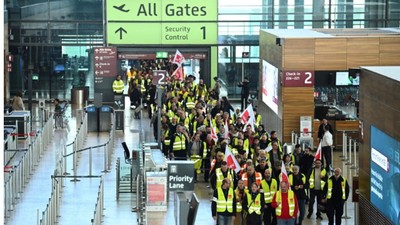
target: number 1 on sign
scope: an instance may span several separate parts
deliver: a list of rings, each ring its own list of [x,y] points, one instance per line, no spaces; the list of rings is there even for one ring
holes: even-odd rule
[[[206,38],[206,28],[207,27],[203,26],[200,28],[203,32],[203,40],[207,39]]]

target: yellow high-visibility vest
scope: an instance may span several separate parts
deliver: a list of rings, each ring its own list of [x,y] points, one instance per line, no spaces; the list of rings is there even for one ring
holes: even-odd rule
[[[235,191],[236,199],[236,211],[240,213],[241,211],[242,213],[243,206],[242,208],[242,203],[243,202],[239,201],[239,190],[237,187]],[[246,189],[244,189],[244,194],[246,195],[248,193]]]
[[[327,199],[329,199],[333,196],[332,195],[333,184],[331,179],[328,179],[328,186]],[[342,183],[341,181],[342,195],[342,199],[345,200],[346,200],[346,193],[345,189],[346,185],[346,180],[344,177]]]
[[[265,203],[271,203],[273,198],[273,197],[278,189],[278,187],[276,179],[272,178],[271,179],[271,183],[270,187],[264,178],[261,182],[261,186],[264,192],[264,195]]]
[[[124,90],[124,82],[121,80],[115,80],[113,83],[112,89],[113,87],[113,92],[120,94],[122,94]]]
[[[230,213],[234,212],[233,211],[233,204],[234,192],[232,188],[229,188],[228,193],[227,199],[226,199],[222,189],[223,188],[219,187],[217,189],[218,194],[217,205],[217,212],[223,212],[227,211]]]
[[[215,170],[216,182],[216,187],[221,187],[223,179],[226,178],[223,175],[223,173],[221,169],[222,168],[218,168]],[[233,188],[233,183],[234,179],[233,181],[232,171],[229,167],[227,173],[227,175],[226,179],[227,178],[231,181],[230,186],[230,188]]]
[[[294,215],[295,205],[294,192],[292,190],[288,190],[288,199],[289,211],[289,215],[292,216]],[[282,213],[282,195],[281,191],[277,191],[276,194],[276,202],[281,202],[281,204],[275,209],[277,217],[278,215],[279,217]]]
[[[261,215],[261,208],[262,210],[261,201],[261,195],[259,192],[253,202],[252,199],[252,197],[250,193],[247,193],[248,212],[250,214],[254,212],[255,213],[259,215]]]
[[[315,185],[315,181],[314,172],[315,170],[313,169],[309,179],[309,184],[310,184],[309,188],[312,189],[313,189]],[[322,179],[320,179],[321,181],[321,189],[322,191],[326,182]],[[326,170],[324,169],[321,170],[321,175],[324,176],[326,176]]]
[[[173,151],[187,150],[186,149],[185,137],[182,133],[179,137],[179,135],[176,135],[174,140],[173,147]]]

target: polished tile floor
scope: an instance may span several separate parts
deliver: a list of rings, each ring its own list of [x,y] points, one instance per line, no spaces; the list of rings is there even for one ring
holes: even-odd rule
[[[116,132],[114,151],[112,155],[112,165],[108,173],[103,173],[104,166],[103,159],[103,149],[92,149],[92,175],[104,175],[104,209],[103,224],[111,225],[116,224],[137,224],[137,214],[131,211],[136,205],[136,198],[135,194],[122,193],[116,201],[116,168],[115,164],[117,157],[124,158],[121,142],[125,141],[130,148],[139,147],[139,135],[137,131],[143,128],[146,142],[154,141],[149,120],[145,114],[141,120],[135,119],[131,116],[130,108],[125,108],[125,127],[124,132],[120,131]],[[72,142],[76,134],[76,117],[78,110],[71,106],[67,112],[68,123],[66,128],[56,130],[51,142],[48,146],[32,176],[14,209],[5,220],[6,225],[38,224],[41,213],[45,209],[51,193],[51,176],[55,167],[55,158],[62,150],[61,146]],[[98,188],[100,180],[96,178],[80,178],[80,182],[72,182],[70,178],[65,179],[61,200],[60,215],[58,225],[78,225],[91,224],[96,202]],[[215,224],[211,216],[210,201],[212,194],[206,183],[201,182],[201,175],[200,180],[195,186],[195,192],[200,200],[200,205],[195,223],[197,225],[208,225]],[[174,193],[169,194],[168,212],[147,212],[147,224],[152,225],[175,224],[174,211]],[[91,132],[86,136],[85,147],[104,144],[108,139],[108,132],[95,133]],[[348,178],[350,186],[352,176],[356,174],[356,169],[351,169],[340,159],[341,152],[334,152],[334,166],[341,167],[344,175]],[[83,152],[79,160],[77,175],[85,176],[89,174],[89,157],[87,152]],[[343,219],[343,224],[355,224],[354,215],[354,205],[349,198],[347,205],[347,213],[348,219]],[[327,218],[324,214],[324,221],[316,220],[315,215],[309,219],[305,219],[303,224],[307,225],[322,224],[327,224]],[[69,158],[67,168],[72,173],[71,159]],[[24,147],[25,143],[20,141],[19,147]]]

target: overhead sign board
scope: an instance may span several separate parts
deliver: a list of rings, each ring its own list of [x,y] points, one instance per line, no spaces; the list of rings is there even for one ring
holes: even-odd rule
[[[164,85],[166,82],[165,78],[167,77],[167,71],[165,70],[154,70],[153,73],[153,84],[156,85]]]
[[[168,52],[156,52],[156,58],[163,58],[167,59],[169,57]]]
[[[168,164],[168,176],[167,174],[168,190],[171,191],[193,191],[194,189],[194,162],[192,161],[181,161],[175,160],[177,161],[169,161]]]
[[[115,47],[95,47],[94,50],[94,68],[95,84],[102,83],[104,77],[115,77],[117,74],[117,51]]]
[[[314,85],[314,71],[284,71],[283,74],[283,83],[285,87],[313,87]]]
[[[151,0],[136,1],[118,0],[106,0],[107,18],[107,40],[108,44],[172,44],[176,45],[193,44],[217,44],[218,37],[217,30],[218,4],[218,0],[207,0],[203,1],[193,0],[165,0],[161,1]]]

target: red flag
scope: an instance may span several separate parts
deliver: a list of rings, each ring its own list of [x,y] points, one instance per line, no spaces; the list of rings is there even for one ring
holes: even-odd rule
[[[319,160],[323,159],[322,158],[321,151],[322,148],[321,143],[321,141],[318,146],[317,152],[316,153],[314,157],[314,161],[318,159]]]
[[[290,184],[289,181],[288,176],[284,162],[282,161],[281,176],[281,182],[287,182],[289,184],[289,188],[290,188]]]
[[[252,131],[255,131],[254,127],[255,121],[255,115],[253,109],[252,104],[249,104],[249,105],[244,111],[241,115],[242,120],[245,125],[243,129],[244,131],[248,124],[250,124],[252,128]]]
[[[183,55],[182,55],[178,49],[177,49],[172,63],[177,64],[178,64],[178,67],[181,67],[181,64],[185,62],[185,59]]]
[[[225,120],[224,128],[225,130],[225,134],[224,138],[229,138],[229,131],[228,120],[229,119]]]
[[[211,134],[212,137],[215,142],[219,141],[218,140],[218,137],[217,137],[215,129],[212,124],[212,120],[210,119]]]
[[[237,174],[239,172],[241,168],[235,157],[230,150],[228,146],[226,146],[225,152],[225,156],[224,161],[226,161],[229,168],[233,169]]]
[[[173,72],[172,76],[175,76],[175,79],[181,81],[185,78],[184,77],[183,70],[181,66],[177,66],[179,67]]]

